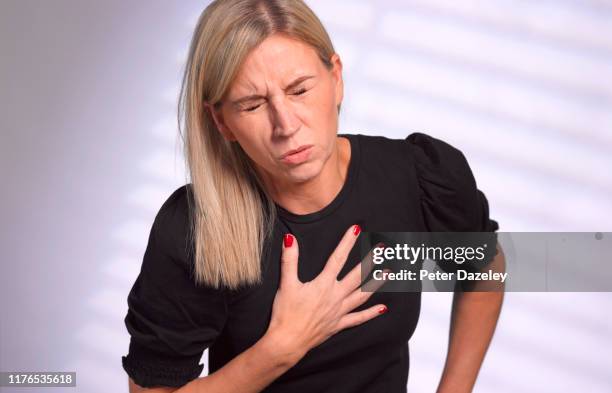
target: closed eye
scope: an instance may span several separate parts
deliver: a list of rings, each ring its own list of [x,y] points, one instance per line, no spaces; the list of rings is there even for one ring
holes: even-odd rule
[[[264,99],[262,100],[258,100],[250,103],[250,106],[247,106],[243,107],[242,111],[247,112],[251,112],[255,110],[261,106],[262,105],[266,103],[266,100]]]
[[[244,109],[244,111],[250,112],[253,111],[258,108],[261,104],[258,104],[258,105],[250,107]]]
[[[307,90],[304,88],[302,88],[300,89],[295,92],[294,91],[294,95],[299,95],[304,94]]]

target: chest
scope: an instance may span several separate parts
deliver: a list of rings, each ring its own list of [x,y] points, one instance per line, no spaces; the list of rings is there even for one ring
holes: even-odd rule
[[[298,277],[303,283],[315,279],[323,269],[329,257],[338,244],[345,231],[353,224],[359,224],[363,231],[359,238],[364,238],[374,231],[423,231],[423,225],[418,198],[405,190],[400,192],[380,188],[367,190],[357,186],[348,200],[331,214],[314,222],[298,223],[280,219],[276,221],[273,233],[262,257],[262,284],[240,291],[228,299],[229,316],[220,338],[211,349],[211,367],[222,365],[257,342],[266,333],[272,313],[272,306],[280,281],[280,265],[282,238],[285,233],[291,233],[296,237],[299,247]],[[377,292],[355,310],[361,310],[379,303],[387,304],[388,312],[365,323],[339,332],[317,347],[310,351],[297,369],[311,365],[321,367],[328,361],[336,361],[342,357],[375,348],[391,350],[404,346],[413,333],[419,317],[421,293]],[[368,243],[363,239],[352,249],[339,275],[340,279],[360,262],[370,249],[362,246]]]
[[[370,352],[374,348],[384,351],[395,351],[404,346],[412,335],[417,325],[420,309],[420,293],[376,292],[366,302],[352,311],[358,311],[380,303],[387,305],[388,312],[365,323],[339,332],[317,347],[311,350],[292,372],[299,372],[335,363],[346,357]],[[223,332],[223,337],[214,349],[226,360],[231,359],[257,342],[266,333],[272,312],[272,306],[280,281],[280,265],[282,230],[280,230],[265,256],[263,279],[262,284],[243,291],[229,300],[229,317]],[[319,275],[339,240],[332,235],[324,236],[319,232],[317,236],[308,234],[317,232],[298,233],[294,231],[300,245],[298,276],[302,282],[310,281]],[[352,249],[340,275],[342,277],[358,264],[368,251],[357,246]]]

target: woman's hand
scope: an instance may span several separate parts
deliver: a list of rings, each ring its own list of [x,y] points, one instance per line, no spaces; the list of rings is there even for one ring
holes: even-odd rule
[[[357,312],[349,312],[364,303],[385,281],[381,279],[372,286],[368,285],[369,292],[361,291],[361,268],[359,263],[340,282],[337,278],[361,230],[357,224],[349,228],[328,260],[323,270],[314,280],[303,283],[298,279],[298,261],[299,249],[296,238],[290,234],[286,234],[282,248],[280,285],[274,300],[272,315],[267,334],[273,337],[271,341],[277,343],[280,351],[284,351],[296,362],[310,350],[341,330],[363,323],[385,312],[387,308],[383,303]],[[365,261],[368,275],[373,267],[371,250]]]

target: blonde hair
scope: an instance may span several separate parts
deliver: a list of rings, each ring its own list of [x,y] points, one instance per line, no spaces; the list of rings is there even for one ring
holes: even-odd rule
[[[194,272],[196,282],[218,288],[222,285],[233,290],[245,284],[261,283],[261,262],[265,241],[272,234],[277,209],[254,169],[254,164],[238,143],[227,141],[220,133],[205,107],[207,103],[219,107],[247,54],[271,34],[284,33],[312,46],[325,66],[331,70],[330,58],[335,52],[331,41],[321,22],[309,7],[301,0],[215,0],[200,15],[192,40],[183,76],[179,102],[179,132],[183,141],[187,170],[191,183],[187,186],[191,216],[190,241],[194,251]],[[184,120],[184,132],[181,126]]]

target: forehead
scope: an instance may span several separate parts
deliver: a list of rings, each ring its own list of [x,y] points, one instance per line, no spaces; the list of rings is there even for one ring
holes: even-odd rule
[[[265,39],[262,43],[251,51],[242,64],[235,80],[230,88],[230,96],[237,94],[252,92],[259,90],[265,90],[268,85],[279,85],[283,88],[296,77],[306,74],[316,75],[323,66],[314,48],[299,40],[280,34],[273,34]]]

